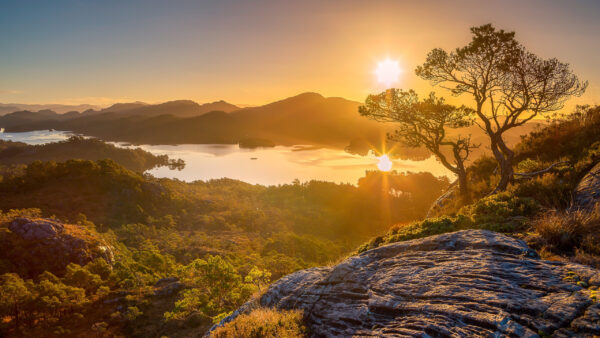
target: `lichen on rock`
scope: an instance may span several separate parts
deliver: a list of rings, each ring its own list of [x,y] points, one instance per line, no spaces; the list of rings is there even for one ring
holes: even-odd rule
[[[600,271],[583,265],[542,260],[523,241],[494,232],[483,230],[466,230],[382,246],[349,258],[336,266],[307,269],[291,274],[274,283],[259,300],[259,306],[281,309],[298,309],[304,311],[307,327],[313,336],[533,336],[551,334],[570,336],[584,334],[600,334],[598,320],[600,309],[588,293],[600,285]],[[251,307],[248,303],[222,322],[232,321],[237,315],[250,311]],[[574,274],[586,283],[584,288],[567,277]]]

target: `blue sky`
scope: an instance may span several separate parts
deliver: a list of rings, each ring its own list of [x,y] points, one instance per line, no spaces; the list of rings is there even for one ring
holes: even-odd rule
[[[581,102],[598,103],[600,79],[598,56],[600,52],[600,1],[431,1],[175,1],[1,1],[0,8],[0,102],[41,103],[83,103],[102,104],[136,100],[155,102],[177,99],[191,99],[202,102],[224,99],[234,103],[260,104],[306,91],[316,91],[328,96],[341,96],[357,100],[378,89],[374,83],[372,71],[377,61],[387,57],[399,60],[405,70],[400,86],[426,91],[428,85],[415,77],[412,71],[434,47],[455,48],[469,41],[469,26],[492,22],[498,27],[516,31],[518,39],[531,50],[544,57],[556,57],[571,64],[578,75],[590,81],[590,89]]]

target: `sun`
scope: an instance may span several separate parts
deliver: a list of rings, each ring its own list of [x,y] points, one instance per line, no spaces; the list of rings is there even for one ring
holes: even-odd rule
[[[388,87],[392,85],[393,83],[398,82],[399,77],[402,72],[398,61],[387,58],[387,59],[379,62],[375,70],[375,74],[378,82],[383,84]]]
[[[391,170],[393,164],[388,155],[383,155],[379,157],[378,156],[379,161],[377,165],[378,169],[381,171],[382,171],[386,172]]]

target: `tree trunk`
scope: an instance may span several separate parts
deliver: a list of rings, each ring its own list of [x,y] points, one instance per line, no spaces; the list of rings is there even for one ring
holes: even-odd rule
[[[463,204],[469,203],[470,197],[468,186],[466,171],[465,170],[461,170],[458,174],[459,190],[459,194]]]
[[[514,153],[507,147],[502,139],[501,134],[497,134],[492,137],[491,145],[493,153],[499,165],[500,169],[500,180],[499,182],[493,191],[492,194],[503,191],[507,189],[509,183],[512,182],[514,174],[513,163],[514,157]]]
[[[508,185],[512,180],[514,175],[514,171],[512,165],[512,161],[506,158],[499,162],[500,166],[500,173],[501,177],[499,182],[493,192],[495,193],[507,190]]]

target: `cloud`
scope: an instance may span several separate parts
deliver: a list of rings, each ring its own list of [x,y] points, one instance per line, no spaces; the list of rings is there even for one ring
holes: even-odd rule
[[[23,91],[15,90],[6,90],[0,89],[0,95],[5,94],[19,94],[23,93]]]

